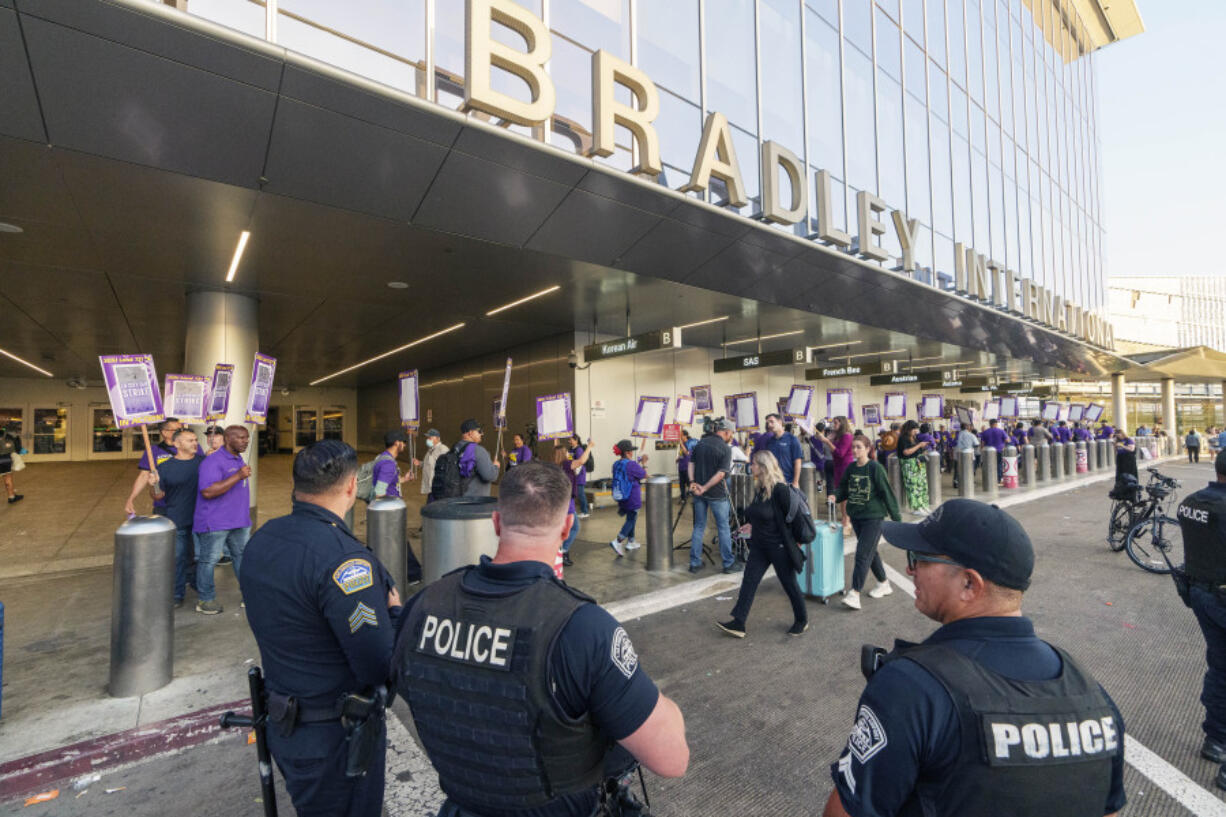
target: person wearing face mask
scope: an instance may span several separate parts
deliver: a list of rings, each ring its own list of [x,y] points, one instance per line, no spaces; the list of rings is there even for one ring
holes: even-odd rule
[[[449,449],[441,440],[441,435],[438,430],[431,428],[425,433],[425,442],[428,449],[424,459],[419,460],[415,458],[413,462],[415,467],[421,468],[421,483],[420,492],[425,495],[427,504],[435,500],[431,491],[436,463]]]

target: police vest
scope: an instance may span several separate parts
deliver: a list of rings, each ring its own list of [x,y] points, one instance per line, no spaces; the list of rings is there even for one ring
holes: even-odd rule
[[[1110,791],[1112,759],[1123,751],[1121,730],[1108,699],[1093,678],[1079,667],[1067,653],[1055,647],[1062,661],[1062,675],[1052,680],[1020,681],[1001,676],[946,645],[909,646],[888,655],[887,660],[902,658],[916,662],[936,678],[949,693],[957,709],[961,733],[961,751],[956,768],[942,781],[920,781],[915,792],[926,814],[958,815],[962,817],[1084,817],[1102,814]]]
[[[413,639],[402,648],[400,691],[410,707],[423,746],[438,774],[441,790],[460,807],[490,817],[545,805],[561,795],[597,786],[603,780],[603,760],[612,743],[598,731],[586,714],[579,720],[569,719],[554,702],[549,675],[550,655],[563,628],[577,609],[595,601],[551,577],[522,588],[495,594],[466,589],[461,582],[471,567],[448,574],[423,591],[411,610],[404,637]]]
[[[1222,535],[1222,514],[1226,512],[1226,495],[1209,489],[1203,489],[1183,499],[1177,511],[1183,537],[1186,563],[1185,568],[1189,579],[1194,582],[1212,585],[1226,584],[1226,542]]]

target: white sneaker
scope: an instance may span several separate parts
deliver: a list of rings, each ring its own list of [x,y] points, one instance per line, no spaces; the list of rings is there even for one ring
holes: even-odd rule
[[[633,539],[625,541],[624,546],[626,550],[635,550],[641,548],[642,544]]]
[[[874,588],[867,593],[871,598],[878,599],[891,594],[894,590],[888,580],[883,582],[878,582]]]
[[[842,603],[847,607],[854,610],[860,610],[861,606],[860,595],[858,591],[853,590],[849,590],[844,592]]]
[[[586,519],[590,517],[590,513],[579,513],[575,516],[580,519]]]
[[[609,543],[611,548],[614,550],[618,557],[625,557],[626,551],[621,540],[615,539]]]

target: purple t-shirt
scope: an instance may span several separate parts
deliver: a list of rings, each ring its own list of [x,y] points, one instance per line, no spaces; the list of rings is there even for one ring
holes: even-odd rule
[[[1054,435],[1059,442],[1066,443],[1071,441],[1072,435],[1071,429],[1066,426],[1058,426],[1053,431]]]
[[[1099,428],[1097,439],[1110,439],[1114,434],[1115,429],[1109,425],[1105,425]]]
[[[646,478],[647,474],[643,466],[633,459],[618,461],[625,470],[626,475],[632,483],[630,494],[626,499],[619,501],[619,508],[624,511],[637,510],[642,507],[641,488],[640,481]]]
[[[509,458],[508,468],[528,463],[532,460],[532,451],[527,445],[511,449],[508,454]]]
[[[580,467],[576,473],[573,469],[573,463],[579,460],[584,454],[586,450],[585,446],[579,445],[569,451],[567,469],[572,481],[573,485],[577,487],[586,485],[587,476],[586,466]]]
[[[372,472],[372,483],[376,486],[381,483],[387,486],[385,492],[381,494],[376,491],[376,496],[382,496],[399,498],[401,494],[399,488],[399,474],[395,460],[384,452],[377,457]]]
[[[990,426],[981,433],[981,441],[986,445],[993,447],[999,452],[1003,451],[1008,439],[1007,433],[1002,428]]]
[[[915,439],[917,443],[920,442],[927,442],[929,445],[925,452],[937,449],[936,448],[936,440],[932,434],[922,432],[917,434]]]
[[[239,481],[223,494],[213,499],[206,499],[202,493],[197,497],[193,526],[194,533],[229,530],[251,526],[249,479]],[[202,462],[199,471],[198,484],[200,492],[211,485],[226,479],[245,466],[242,458],[223,447]]]

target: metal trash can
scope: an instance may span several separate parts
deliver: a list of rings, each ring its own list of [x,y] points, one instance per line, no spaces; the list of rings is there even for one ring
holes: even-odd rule
[[[958,452],[958,477],[959,497],[966,498],[974,498],[975,494],[974,483],[975,474],[974,469],[974,449],[965,449]]]
[[[819,504],[818,478],[815,464],[811,462],[803,462],[800,477],[800,489],[808,504],[811,512],[815,519],[820,515]]]
[[[669,571],[673,565],[673,542],[671,492],[673,482],[670,477],[663,475],[652,475],[645,481],[644,492],[646,528],[646,569],[656,571]]]
[[[998,497],[998,483],[997,479],[998,469],[998,452],[994,446],[986,445],[982,449],[980,474],[983,497],[983,501],[992,501]]]
[[[1036,450],[1033,444],[1027,443],[1022,447],[1021,456],[1021,465],[1020,482],[1025,485],[1028,489],[1034,489],[1036,481]]]
[[[1037,467],[1036,484],[1042,484],[1050,482],[1052,477],[1052,460],[1050,452],[1051,446],[1047,441],[1043,441],[1039,445],[1035,447],[1035,456]]]
[[[887,470],[889,482],[897,503],[900,510],[905,510],[905,495],[902,482],[901,473],[901,466],[899,458],[896,454],[888,457],[887,461],[888,465]]]
[[[407,509],[403,500],[397,497],[383,497],[369,502],[366,511],[366,545],[389,573],[401,595],[402,600],[406,600],[408,554],[407,549]]]
[[[165,686],[173,678],[174,628],[173,588],[175,575],[175,524],[164,516],[138,516],[124,522],[116,531],[113,567],[113,585],[108,693],[113,697],[128,697],[142,695]]]
[[[497,504],[496,497],[457,497],[433,501],[423,507],[422,555],[423,581],[429,583],[460,567],[477,563],[481,555],[495,556],[498,540],[492,522],[492,514]]]
[[[928,451],[925,455],[926,475],[927,473],[929,509],[936,509],[942,502],[942,488],[941,455],[938,451]]]

